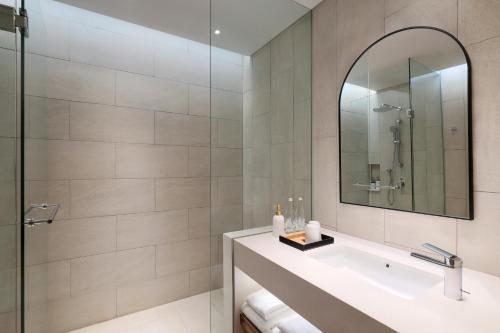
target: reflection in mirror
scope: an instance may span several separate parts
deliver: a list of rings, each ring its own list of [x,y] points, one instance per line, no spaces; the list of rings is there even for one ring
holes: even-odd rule
[[[342,87],[340,101],[341,202],[438,215],[451,216],[468,219],[472,218],[470,167],[469,168],[470,152],[469,131],[470,127],[469,64],[464,49],[453,37],[442,31],[430,28],[410,28],[388,35],[367,49],[352,67]]]

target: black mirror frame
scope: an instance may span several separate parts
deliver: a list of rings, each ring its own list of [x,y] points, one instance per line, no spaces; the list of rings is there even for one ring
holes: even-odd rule
[[[358,56],[350,67],[343,81],[339,92],[338,103],[338,155],[339,161],[338,165],[339,185],[339,202],[344,204],[392,210],[425,215],[444,217],[465,220],[474,220],[474,203],[473,180],[473,150],[472,139],[473,135],[472,128],[472,76],[471,61],[468,53],[464,46],[455,36],[444,30],[439,28],[428,26],[413,26],[396,30],[383,36],[372,43]],[[468,186],[468,197],[467,199],[469,204],[468,217],[463,217],[444,215],[433,214],[429,213],[404,210],[393,208],[380,207],[362,204],[347,202],[342,202],[342,190],[341,135],[341,101],[343,89],[347,79],[352,70],[359,60],[375,45],[388,37],[401,32],[415,29],[425,29],[437,31],[447,35],[459,45],[463,53],[467,63],[467,113],[468,122],[467,127],[468,132],[467,141]]]

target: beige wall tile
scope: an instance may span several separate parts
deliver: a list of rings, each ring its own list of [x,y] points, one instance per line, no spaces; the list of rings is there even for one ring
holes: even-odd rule
[[[73,102],[71,105],[71,113],[70,115],[71,129],[70,135],[72,140],[102,141],[114,142],[141,143],[154,143],[154,113],[150,111],[94,104],[82,103],[77,103]]]
[[[26,93],[35,96],[86,102],[109,104],[114,104],[115,78],[115,74],[113,70],[87,65],[75,63],[57,59],[28,54],[26,58]]]
[[[240,93],[242,93],[243,75],[243,69],[241,64],[236,64],[216,58],[211,58],[210,77],[210,82],[211,86],[218,89]]]
[[[192,83],[204,86],[210,86],[210,46],[183,39],[174,37],[169,40],[157,43],[155,61],[155,72],[156,76],[174,80]]]
[[[365,48],[384,34],[384,18],[385,10],[383,1],[364,0],[358,1],[342,0],[338,0],[337,15],[337,47],[338,51],[337,68],[337,78],[339,83],[338,88],[343,80],[349,68]]]
[[[0,202],[0,225],[13,224],[17,224],[17,218],[16,220],[17,212],[16,203],[17,199],[16,186],[16,180],[8,180],[6,181],[0,181],[0,197],[3,199]]]
[[[69,60],[70,56],[70,24],[68,19],[60,16],[62,15],[53,15],[47,11],[34,10],[30,16],[30,29],[31,31],[29,40],[26,38],[26,52],[36,54],[62,59]]]
[[[0,180],[16,180],[16,140],[13,138],[0,138],[0,153],[1,151],[0,160]],[[26,154],[30,154],[30,150],[26,149]]]
[[[210,119],[206,117],[183,115],[177,115],[169,113],[157,112],[156,115],[156,124],[155,139],[157,144],[182,145],[208,146],[210,142]]]
[[[88,293],[74,297],[62,299],[50,303],[37,305],[27,309],[27,314],[28,320],[27,327],[30,332],[40,332],[63,333],[79,328],[91,325],[95,323],[111,319],[116,316],[116,290],[100,290],[93,293]]]
[[[81,257],[96,254],[110,252],[116,250],[116,217],[100,217],[99,218],[68,220],[57,221],[49,225],[42,225],[37,228],[29,228],[26,236],[27,242],[27,261],[29,265],[46,262]]]
[[[457,224],[455,219],[431,216],[412,213],[385,210],[385,241],[391,243],[415,249],[422,250],[422,243],[431,243],[452,253],[456,253],[456,236]]]
[[[214,148],[216,149],[212,149],[212,153],[211,158],[212,168],[211,170],[212,176],[242,176],[242,149]]]
[[[242,111],[243,105],[242,94],[238,93],[230,92],[212,88],[210,98],[211,96],[211,108],[210,113],[213,118],[223,119],[242,120]]]
[[[16,267],[16,225],[9,225],[7,226],[0,226],[0,269],[12,268]]]
[[[157,212],[137,214],[119,215],[117,218],[117,247],[119,250],[166,243],[178,240],[184,240],[188,238],[188,210],[174,210],[176,211]]]
[[[57,220],[62,219],[66,219],[70,217],[70,185],[69,181],[29,181],[26,190],[27,196],[26,205],[43,203],[58,204],[60,205],[59,209],[55,218]]]
[[[45,140],[29,140],[27,150],[27,177],[32,180],[81,179],[110,178],[114,176],[114,164],[115,162],[114,145],[110,143],[106,143],[75,141]]]
[[[384,241],[384,209],[344,204],[339,203],[337,206],[337,231],[376,242],[383,243]]]
[[[312,194],[313,206],[313,219],[319,221],[324,225],[335,228],[337,224],[336,205],[338,198],[336,182],[338,170],[337,169],[337,143],[335,138],[326,138],[322,139],[314,139],[313,152],[313,170],[312,174],[313,178]]]
[[[403,28],[411,26],[431,26],[440,28],[456,36],[457,34],[457,0],[419,0],[405,7],[386,18],[385,25],[385,32],[388,33]]]
[[[468,190],[467,163],[467,158],[465,150],[446,150],[445,153],[445,192],[446,196],[457,198],[466,198]]]
[[[242,139],[243,131],[242,122],[239,120],[217,119],[219,120],[213,120],[218,122],[217,130],[218,128],[216,147],[236,148],[242,148]]]
[[[209,247],[210,243],[209,238],[199,238],[173,243],[166,244],[157,246],[156,272],[158,276],[163,276],[181,272],[185,272],[191,270],[199,268],[206,267],[210,264]]]
[[[85,257],[71,260],[70,266],[71,272],[71,296],[88,293],[89,291],[107,289],[114,289],[119,285],[137,281],[144,281],[155,277],[155,246],[147,247]]]
[[[194,295],[206,292],[210,290],[210,268],[206,267],[207,268],[202,268],[190,271],[189,274],[189,294]]]
[[[116,144],[116,176],[120,178],[150,178],[173,177],[184,177],[188,176],[188,147],[177,147],[157,145],[123,144]]]
[[[500,260],[499,256],[500,232],[499,233],[500,226],[498,222],[500,217],[500,194],[496,193],[492,193],[474,192],[475,200],[474,199],[475,208],[475,217],[473,221],[458,220],[458,254],[464,261],[464,266],[487,273],[500,276]]]
[[[3,313],[0,314],[0,327],[2,327],[5,331],[5,333],[16,333],[17,331],[17,318],[16,313],[14,310],[13,312],[9,312]]]
[[[242,177],[218,177],[216,181],[217,181],[217,193],[216,198],[212,197],[213,204],[218,205],[222,205],[241,204],[243,201],[243,182]]]
[[[500,101],[500,96],[496,88],[500,83],[500,59],[496,56],[500,50],[500,38],[494,38],[482,43],[476,44],[468,48],[474,70],[472,71],[473,117],[473,131],[474,135],[473,139],[474,163],[474,184],[475,190],[480,191],[496,192],[500,187],[500,173],[497,166],[500,161],[500,153],[497,148],[500,144],[500,134],[495,125],[500,123],[500,113],[496,111]]]
[[[27,293],[27,300],[28,306],[45,302],[48,302],[63,298],[70,296],[70,266],[68,261],[60,261],[51,263],[29,266],[27,269],[26,277]]]
[[[189,114],[202,116],[209,117],[210,115],[210,88],[199,86],[193,85],[189,85]]]
[[[188,113],[189,96],[187,84],[156,78],[140,75],[124,72],[116,72],[116,105],[130,107],[147,109],[177,113]]]
[[[205,207],[209,205],[210,193],[209,178],[171,178],[167,179],[160,179],[156,180],[156,210],[181,209],[186,208]]]
[[[80,217],[110,215],[142,212],[153,211],[155,206],[154,189],[154,183],[153,179],[106,179],[104,180],[76,180],[71,182],[71,213],[72,217]]]
[[[271,136],[273,145],[293,141],[294,120],[293,115],[293,101],[294,97],[293,76],[293,68],[290,69],[271,76]]]
[[[26,98],[26,111],[28,115],[27,125],[29,129],[29,138],[55,139],[69,139],[69,116],[70,102],[61,100],[51,99],[30,96]]]
[[[415,2],[417,2],[414,0],[385,0],[385,15],[388,16],[410,5]]]
[[[17,278],[16,277],[16,268],[10,268],[8,269],[0,269],[0,313],[10,312],[16,310],[16,294],[17,290],[16,285]]]
[[[154,76],[154,53],[153,46],[142,39],[128,35],[118,33],[73,22],[71,25],[71,33],[70,52],[72,61],[121,70],[134,73],[139,73]]]
[[[192,177],[206,177],[210,176],[210,149],[207,147],[189,147],[189,169],[188,174]]]
[[[337,0],[323,0],[312,10],[312,33],[313,57],[319,52],[332,47],[336,47],[336,39],[337,35],[336,30]]]
[[[189,273],[185,272],[156,279],[132,283],[119,287],[117,291],[117,315],[121,316],[130,313],[171,302],[189,295]]]
[[[495,0],[458,0],[458,38],[466,45],[479,42],[500,35],[500,24],[498,17],[500,14],[500,3]]]
[[[240,230],[243,228],[242,219],[242,204],[238,205],[213,206],[211,212],[210,229],[211,235],[215,236],[219,235],[220,237],[223,233],[228,232]],[[221,243],[221,240],[217,241]]]
[[[204,207],[200,208],[189,208],[189,239],[197,238],[208,237],[210,233],[210,207]]]

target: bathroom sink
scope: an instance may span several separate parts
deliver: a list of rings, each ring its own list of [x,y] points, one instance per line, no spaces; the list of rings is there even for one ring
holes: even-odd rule
[[[335,268],[348,270],[361,279],[386,291],[405,299],[411,300],[443,281],[443,277],[435,274],[431,273],[375,255],[347,246],[337,246],[315,253],[311,254],[311,257]]]

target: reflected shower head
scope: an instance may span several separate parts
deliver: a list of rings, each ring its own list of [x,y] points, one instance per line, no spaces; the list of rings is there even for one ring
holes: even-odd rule
[[[384,103],[373,109],[374,112],[386,112],[395,110],[400,111],[402,110],[402,107],[395,106],[388,104],[386,104]]]

